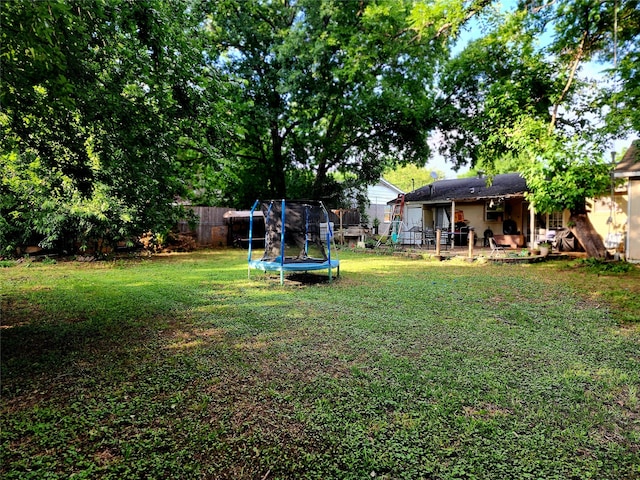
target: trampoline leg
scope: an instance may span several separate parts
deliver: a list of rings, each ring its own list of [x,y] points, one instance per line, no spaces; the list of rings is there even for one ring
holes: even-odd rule
[[[284,270],[281,270],[280,275],[280,284],[283,285],[284,283]]]

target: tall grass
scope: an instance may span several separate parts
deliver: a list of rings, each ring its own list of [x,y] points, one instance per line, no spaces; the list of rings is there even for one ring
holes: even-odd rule
[[[617,479],[640,478],[640,323],[634,323],[640,310],[639,270],[607,277],[561,262],[524,266],[434,262],[343,252],[340,279],[332,283],[289,280],[283,288],[277,279],[255,272],[248,279],[244,251],[223,250],[105,263],[25,264],[0,270],[2,293],[2,387],[0,472],[3,478],[402,478],[602,478]]]

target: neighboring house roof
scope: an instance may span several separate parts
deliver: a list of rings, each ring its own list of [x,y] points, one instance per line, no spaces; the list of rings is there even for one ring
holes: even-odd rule
[[[399,194],[404,193],[401,189],[394,185],[392,183],[381,177],[378,183],[394,191]]]
[[[614,177],[618,178],[627,177],[640,177],[640,138],[633,141],[620,162],[614,169]]]
[[[502,197],[522,196],[528,191],[525,179],[518,173],[495,175],[489,185],[487,177],[476,177],[442,180],[431,183],[405,195],[405,202],[419,202],[428,204],[443,203],[454,201],[472,201]]]

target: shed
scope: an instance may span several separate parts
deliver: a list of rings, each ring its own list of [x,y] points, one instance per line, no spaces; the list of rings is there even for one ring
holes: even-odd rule
[[[252,212],[249,210],[240,210],[236,211],[228,211],[222,215],[227,226],[227,246],[233,246],[247,248],[249,244],[249,238],[250,220]],[[253,228],[253,241],[255,245],[259,244],[261,241],[264,246],[265,227],[264,218],[262,211],[257,210],[253,212],[254,223]]]

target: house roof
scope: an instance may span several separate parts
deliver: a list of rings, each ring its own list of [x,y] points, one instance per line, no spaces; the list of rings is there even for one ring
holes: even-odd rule
[[[433,182],[405,195],[405,202],[436,203],[444,203],[454,201],[472,201],[502,197],[522,196],[528,191],[525,180],[518,172],[507,174],[495,175],[489,185],[487,177],[477,177],[443,180]]]
[[[614,169],[614,177],[635,177],[640,176],[640,139],[636,139],[630,145],[622,159]]]

